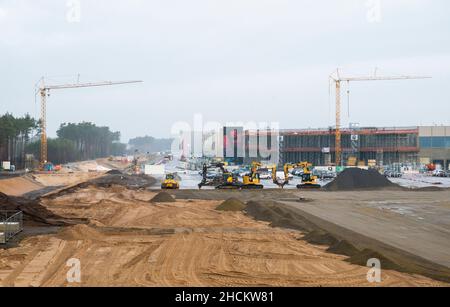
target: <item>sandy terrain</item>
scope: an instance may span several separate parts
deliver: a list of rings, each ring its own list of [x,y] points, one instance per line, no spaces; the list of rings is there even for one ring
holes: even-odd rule
[[[17,177],[5,179],[0,179],[0,192],[12,196],[20,196],[24,194],[44,188],[43,185],[33,180],[31,177],[26,176],[24,177]]]
[[[346,257],[325,252],[325,247],[312,245],[301,239],[304,235],[298,231],[270,227],[268,223],[256,221],[240,212],[219,212],[214,209],[221,201],[179,200],[175,203],[153,204],[148,202],[156,193],[141,191],[130,191],[120,186],[107,189],[91,187],[42,201],[45,206],[58,215],[69,218],[88,218],[91,224],[67,227],[58,233],[25,238],[17,247],[0,251],[0,285],[31,286],[66,286],[67,260],[75,257],[81,260],[82,286],[288,286],[358,286],[369,285],[366,280],[367,268],[345,262]],[[441,284],[425,277],[384,270],[382,286],[435,286]]]
[[[63,186],[72,185],[92,179],[98,177],[102,175],[102,173],[98,174],[93,172],[89,173],[90,172],[77,172],[75,173],[67,173],[45,174],[34,174],[33,177],[36,181],[44,186]]]

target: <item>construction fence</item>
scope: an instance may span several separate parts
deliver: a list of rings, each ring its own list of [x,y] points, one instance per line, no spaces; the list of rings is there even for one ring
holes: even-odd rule
[[[5,244],[15,236],[23,231],[23,213],[20,211],[0,211],[0,244]]]

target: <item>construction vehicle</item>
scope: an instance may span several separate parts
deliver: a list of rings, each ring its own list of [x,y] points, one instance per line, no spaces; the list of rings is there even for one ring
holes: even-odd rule
[[[221,162],[213,163],[209,165],[204,163],[202,170],[202,180],[199,184],[199,189],[205,186],[213,186],[218,189],[227,187],[231,187],[235,184],[233,184],[236,180],[234,175],[225,169],[225,164]],[[208,171],[212,169],[220,169],[221,175],[219,176],[216,175],[211,178]]]
[[[224,173],[223,174],[223,181],[218,185],[214,188],[223,190],[226,189],[234,190],[236,189],[240,189],[244,188],[244,187],[243,183],[239,182],[239,181],[236,175],[227,171]]]
[[[276,184],[283,189],[285,185],[289,184],[290,179],[289,178],[289,172],[291,169],[300,168],[304,171],[301,175],[302,183],[296,186],[299,189],[320,189],[321,185],[317,181],[318,178],[312,174],[311,167],[312,169],[312,164],[308,162],[301,162],[297,163],[288,163],[284,165],[283,169],[285,178],[283,182],[279,181],[276,175],[277,171],[275,166],[272,171],[272,176],[274,184]]]
[[[180,187],[179,183],[177,180],[175,175],[173,174],[167,174],[164,181],[162,182],[161,187],[163,190],[174,189],[179,189]]]
[[[278,180],[277,173],[277,167],[278,166],[274,165],[272,167],[272,177],[273,183],[277,185],[278,186],[283,189],[285,185],[289,183],[289,177],[286,177],[286,175],[285,175],[285,180],[281,181]],[[287,181],[286,179],[287,178]]]
[[[321,187],[317,180],[317,176],[314,176],[311,169],[312,168],[312,164],[308,162],[302,162],[297,164],[297,167],[303,168],[303,174],[301,175],[302,183],[298,185],[297,186],[298,189],[320,189]]]
[[[256,163],[253,163],[250,173],[243,176],[243,182],[240,182],[236,174],[228,171],[225,167],[226,163],[222,163],[218,162],[210,165],[204,164],[202,174],[203,179],[198,185],[200,190],[204,186],[213,186],[217,189],[223,190],[226,189],[232,189],[236,190],[243,189],[263,189],[263,186],[260,182],[259,173],[258,175],[257,170],[260,164]],[[208,169],[216,169],[218,168],[221,172],[221,176],[216,176],[213,178],[208,178]]]
[[[262,165],[261,163],[257,162],[253,162],[251,166],[250,173],[247,174],[243,176],[242,190],[243,189],[262,189],[265,187],[261,184],[261,180],[259,175],[258,170]]]

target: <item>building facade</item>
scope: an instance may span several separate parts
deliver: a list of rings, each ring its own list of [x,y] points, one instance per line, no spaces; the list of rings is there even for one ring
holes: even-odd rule
[[[419,151],[420,162],[423,164],[429,164],[431,163],[437,165],[440,169],[450,170],[450,126],[428,126],[426,127],[419,127],[419,133],[420,153]]]
[[[370,161],[374,162],[378,165],[390,165],[396,163],[417,163],[419,159],[419,127],[391,128],[358,128],[349,129],[342,129],[342,136],[343,164],[347,165],[351,157],[360,163],[368,165]],[[280,148],[281,163],[285,163],[303,161],[308,161],[316,165],[333,165],[335,162],[335,129],[318,129],[316,130],[287,130],[281,132],[282,140]]]

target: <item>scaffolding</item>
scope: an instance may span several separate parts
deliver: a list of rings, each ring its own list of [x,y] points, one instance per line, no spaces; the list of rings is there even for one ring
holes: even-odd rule
[[[344,157],[356,156],[357,160],[367,165],[370,160],[377,160],[377,164],[381,166],[402,163],[417,163],[419,158],[419,132],[417,127],[408,127],[404,128],[372,128],[346,129],[342,130],[342,150]],[[331,161],[335,161],[335,130],[331,128],[327,129],[286,131],[282,133],[284,141],[281,150],[282,162],[308,161],[316,165],[326,165]],[[354,134],[357,134],[357,142],[355,142]]]

